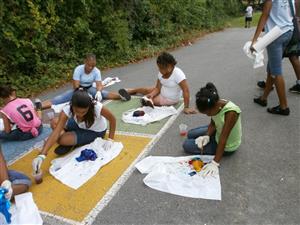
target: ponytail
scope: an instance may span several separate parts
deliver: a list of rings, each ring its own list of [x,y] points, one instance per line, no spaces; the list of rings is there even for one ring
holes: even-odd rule
[[[197,107],[200,112],[203,112],[214,107],[217,102],[218,102],[219,98],[218,92],[214,84],[209,82],[210,83],[207,83],[205,87],[202,87],[198,93],[196,95],[196,105]]]

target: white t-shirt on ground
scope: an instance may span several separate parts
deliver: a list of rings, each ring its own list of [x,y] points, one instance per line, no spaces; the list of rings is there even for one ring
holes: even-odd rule
[[[186,79],[186,77],[182,70],[180,68],[176,67],[174,67],[173,71],[169,78],[167,79],[165,79],[163,78],[161,73],[159,71],[158,78],[161,84],[161,90],[160,92],[161,96],[169,99],[174,101],[178,101],[181,97],[182,95],[182,91],[180,86],[179,85],[180,82]]]
[[[78,122],[76,116],[73,116],[70,110],[70,106],[69,104],[64,107],[63,110],[63,111],[68,118],[74,118],[74,119],[80,128],[84,129],[91,130],[98,132],[101,132],[107,129],[107,122],[105,118],[101,115],[101,111],[103,106],[101,103],[97,102],[95,106],[95,120],[91,127],[87,128],[85,122]]]

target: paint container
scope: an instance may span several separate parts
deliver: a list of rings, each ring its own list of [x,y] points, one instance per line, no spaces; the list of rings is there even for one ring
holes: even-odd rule
[[[48,119],[51,120],[53,119],[55,115],[53,111],[49,111],[47,114]]]
[[[187,127],[189,127],[185,124],[180,124],[179,126],[180,136],[186,136],[187,134]]]
[[[36,184],[41,184],[43,181],[43,173],[41,169],[40,172],[39,170],[36,174],[34,171],[33,176]]]

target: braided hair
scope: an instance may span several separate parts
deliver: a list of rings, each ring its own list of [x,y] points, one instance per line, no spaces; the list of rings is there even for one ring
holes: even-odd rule
[[[196,95],[196,105],[198,109],[200,112],[204,112],[208,110],[213,108],[218,101],[219,99],[218,91],[213,83],[209,82],[210,83],[207,83],[205,87],[202,87],[198,93]]]

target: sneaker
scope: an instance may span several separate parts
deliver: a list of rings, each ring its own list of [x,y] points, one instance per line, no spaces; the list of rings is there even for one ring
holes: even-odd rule
[[[54,152],[56,153],[54,154],[60,155],[64,155],[66,154],[75,148],[75,146],[65,146],[59,145],[59,146],[55,148]]]
[[[41,111],[42,109],[42,103],[40,99],[36,98],[34,102],[35,108],[37,111]]]
[[[290,112],[289,108],[283,109],[280,107],[280,105],[277,106],[272,108],[268,108],[267,111],[272,114],[275,114],[288,116],[290,113]]]
[[[264,81],[258,81],[257,84],[257,86],[263,89],[266,87],[266,82]],[[273,86],[271,90],[275,89],[274,88]]]
[[[296,84],[292,87],[288,90],[293,93],[297,93],[300,94],[300,84],[296,83],[298,84]]]
[[[142,106],[147,106],[153,108],[154,108],[154,106],[153,101],[145,96],[142,98],[141,97],[141,102]]]
[[[257,97],[259,98],[255,98],[253,99],[254,103],[260,104],[259,105],[264,107],[267,106],[267,100],[262,100],[261,97]]]
[[[257,86],[264,89],[266,86],[266,82],[264,81],[258,81],[257,84]]]
[[[130,94],[124,89],[120,89],[118,92],[121,99],[121,100],[125,101],[129,101],[131,98]]]

